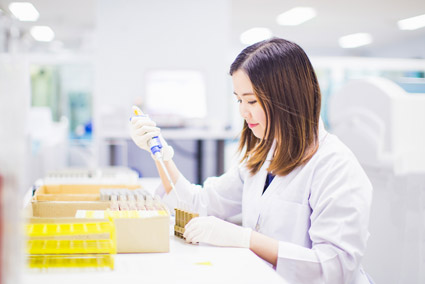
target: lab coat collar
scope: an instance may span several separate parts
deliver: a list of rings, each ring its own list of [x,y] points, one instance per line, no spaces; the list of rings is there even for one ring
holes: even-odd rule
[[[264,196],[266,194],[270,195],[269,194],[277,188],[283,186],[283,182],[289,182],[292,178],[287,177],[296,175],[297,172],[300,171],[300,167],[298,167],[291,172],[285,179],[281,179],[277,178],[273,179],[265,193],[263,195],[262,188],[261,189],[260,196]],[[267,169],[269,166],[274,155],[275,150],[276,146],[276,139],[273,143],[271,148],[267,156],[266,161],[263,165],[260,170],[260,176],[261,174],[260,180],[265,180],[267,173]],[[321,144],[323,140],[327,135],[328,133],[325,128],[322,120],[320,116],[319,121],[319,144]]]
[[[266,159],[266,163],[268,160],[269,164],[272,159],[273,158],[276,146],[276,140],[274,140],[272,145],[268,153]]]
[[[322,118],[320,116],[319,121],[319,143],[326,137],[328,133],[325,128],[324,125]]]

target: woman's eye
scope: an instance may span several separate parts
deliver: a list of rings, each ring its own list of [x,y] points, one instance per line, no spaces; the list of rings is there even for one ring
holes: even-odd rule
[[[242,102],[239,98],[237,101],[237,103],[241,103]]]
[[[258,102],[255,100],[247,102],[250,104],[254,104]]]

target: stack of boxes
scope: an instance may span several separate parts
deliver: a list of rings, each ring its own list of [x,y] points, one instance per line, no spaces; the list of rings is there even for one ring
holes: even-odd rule
[[[151,195],[140,187],[137,173],[129,169],[122,168],[114,169],[110,168],[104,171],[72,170],[53,173],[44,178],[42,185],[35,189],[32,199],[25,209],[28,224],[75,224],[112,222],[116,236],[116,253],[169,252],[169,233],[170,215],[160,199]],[[126,193],[120,195],[120,191]]]

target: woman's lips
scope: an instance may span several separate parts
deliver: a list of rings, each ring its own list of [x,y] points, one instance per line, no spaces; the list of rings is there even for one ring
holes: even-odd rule
[[[248,123],[249,128],[252,128],[258,125],[258,123],[256,124],[252,124]]]

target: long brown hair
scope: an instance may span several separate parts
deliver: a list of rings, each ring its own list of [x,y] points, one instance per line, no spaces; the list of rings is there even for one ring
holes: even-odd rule
[[[255,137],[245,121],[243,127],[239,144],[239,152],[243,154],[241,162],[246,160],[246,164],[252,175],[257,173],[266,160],[267,155],[275,141],[276,145],[274,156],[267,170],[275,175],[284,176],[288,174],[297,167],[306,163],[318,149],[318,128],[321,105],[321,93],[316,75],[309,59],[301,47],[294,43],[280,38],[274,38],[259,42],[245,48],[236,58],[230,68],[230,76],[239,69],[247,74],[252,84],[254,92],[261,106],[265,112],[267,121],[266,130],[263,139]]]

